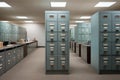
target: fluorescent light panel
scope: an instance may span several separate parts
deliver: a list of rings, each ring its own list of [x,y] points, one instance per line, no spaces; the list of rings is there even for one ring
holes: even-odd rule
[[[92,17],[90,16],[81,16],[80,19],[90,19]]]
[[[4,22],[10,22],[8,21],[1,21]]]
[[[16,18],[21,19],[27,19],[27,17],[25,16],[16,16]]]
[[[32,23],[34,21],[24,21],[27,23]]]
[[[5,2],[0,2],[0,7],[12,7],[10,5]]]
[[[77,23],[82,23],[86,21],[84,21],[74,21]]]
[[[50,5],[51,3],[51,7],[66,7],[66,2],[51,2]]]
[[[117,2],[100,2],[96,4],[95,7],[109,7],[116,3]]]

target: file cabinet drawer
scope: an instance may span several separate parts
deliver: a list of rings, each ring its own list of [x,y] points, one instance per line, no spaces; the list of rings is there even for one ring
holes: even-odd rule
[[[57,14],[53,13],[48,13],[50,14],[46,14],[46,20],[49,21],[57,21]]]
[[[48,41],[57,41],[57,33],[47,33],[47,38],[46,36],[47,40]]]
[[[63,12],[63,14],[61,13],[59,14],[58,15],[58,21],[68,21],[69,19],[69,15],[68,14],[64,14]]]
[[[120,70],[120,56],[113,56],[112,59],[112,70]]]
[[[109,56],[100,56],[100,70],[111,70],[111,57]]]
[[[58,31],[63,32],[68,32],[69,27],[68,23],[64,21],[65,22],[62,21],[60,22],[58,22]]]
[[[55,21],[48,21],[47,24],[47,28],[46,26],[47,31],[48,31],[52,32],[57,31],[57,22]]]

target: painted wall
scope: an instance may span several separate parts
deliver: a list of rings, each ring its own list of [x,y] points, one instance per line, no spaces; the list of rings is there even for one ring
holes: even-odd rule
[[[44,24],[22,24],[24,25],[20,25],[25,28],[26,28],[27,32],[27,35],[29,40],[33,40],[35,37],[38,41],[38,46],[45,46],[45,28]]]

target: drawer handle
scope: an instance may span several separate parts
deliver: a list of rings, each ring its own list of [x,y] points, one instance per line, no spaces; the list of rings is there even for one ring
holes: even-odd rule
[[[50,61],[50,65],[54,65],[54,61]]]
[[[65,44],[61,44],[61,46],[65,46]]]
[[[0,56],[1,59],[3,56]]]
[[[51,46],[55,46],[55,44],[48,44]]]
[[[48,25],[52,26],[56,25],[51,23]]]
[[[104,60],[108,60],[108,58],[103,58]]]
[[[61,60],[66,60],[66,58],[64,57],[62,57]]]
[[[65,26],[65,24],[61,24],[61,26]]]
[[[103,24],[103,26],[108,26],[108,24]]]
[[[54,27],[50,27],[50,29],[54,29]]]
[[[115,26],[120,26],[120,24],[115,24]]]
[[[3,67],[0,67],[1,70]]]
[[[50,58],[50,60],[54,60],[54,58]]]
[[[0,64],[1,67],[3,64]]]

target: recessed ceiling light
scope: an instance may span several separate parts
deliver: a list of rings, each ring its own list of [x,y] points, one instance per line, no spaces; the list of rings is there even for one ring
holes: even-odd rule
[[[80,19],[90,19],[92,17],[90,16],[81,16]]]
[[[1,21],[4,22],[10,22],[8,21]]]
[[[95,7],[109,7],[116,3],[117,2],[100,2],[96,4]]]
[[[12,7],[10,5],[5,2],[0,2],[0,7]]]
[[[24,21],[27,23],[32,23],[34,21]]]
[[[77,23],[82,23],[86,21],[84,21],[74,21]]]
[[[66,7],[66,2],[50,2],[52,8],[53,7]]]
[[[25,16],[16,16],[16,18],[21,19],[27,19],[27,17]]]

